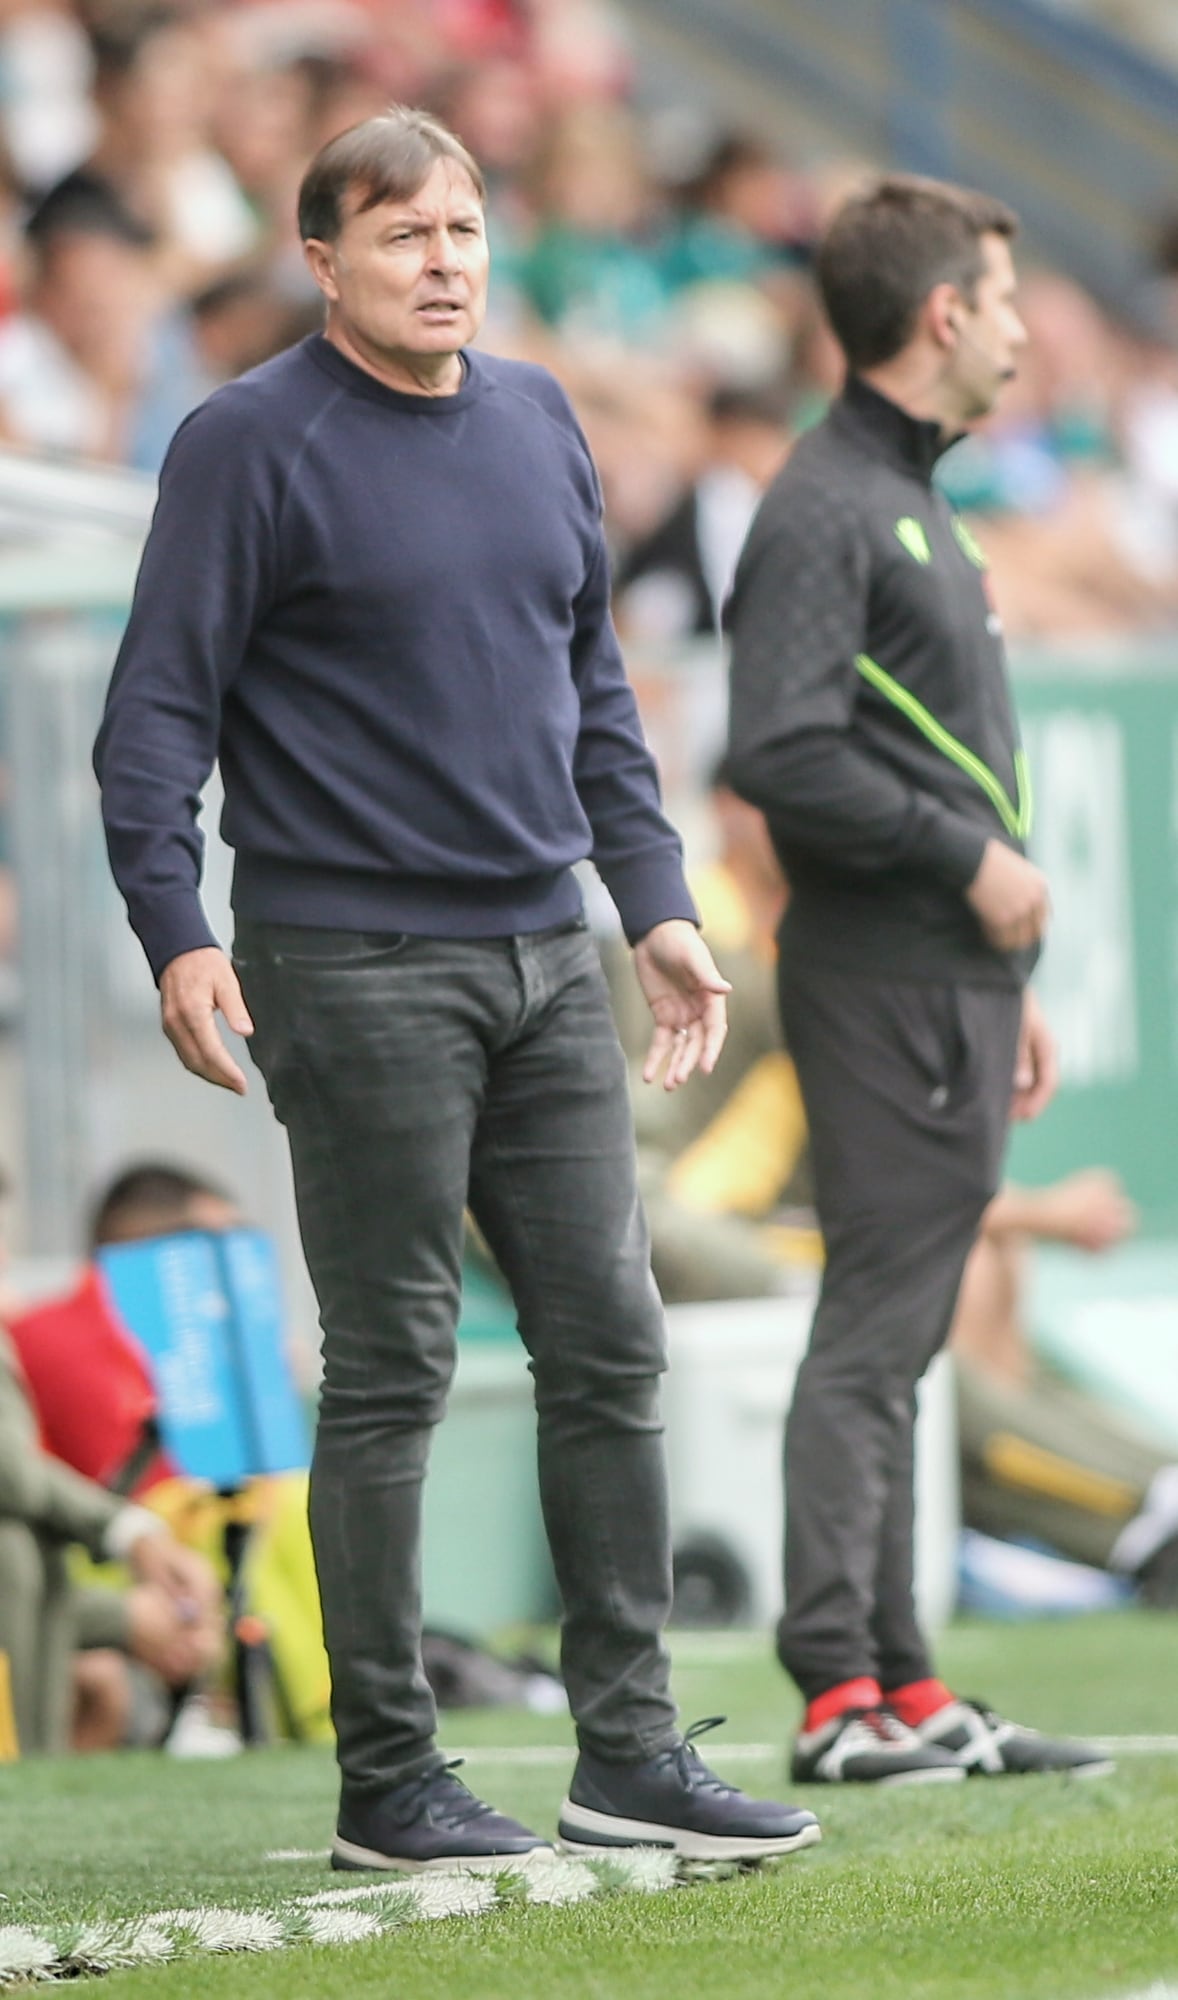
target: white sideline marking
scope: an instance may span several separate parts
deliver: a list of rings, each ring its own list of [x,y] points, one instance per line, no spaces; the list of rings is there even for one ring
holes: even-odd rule
[[[1088,1738],[1097,1748],[1111,1752],[1122,1752],[1126,1754],[1178,1754],[1178,1735],[1126,1735]],[[1150,1989],[1148,1995],[1134,1996],[1134,2000],[1155,2000],[1155,1996],[1168,1996],[1172,1994],[1178,2000],[1178,1988]]]
[[[572,1747],[545,1746],[473,1746],[454,1749],[450,1754],[468,1761],[509,1766],[513,1764],[551,1766],[569,1762],[576,1755]],[[1178,1734],[1163,1735],[1126,1735],[1082,1737],[1103,1752],[1128,1754],[1178,1754]],[[778,1743],[726,1743],[720,1738],[709,1752],[717,1761],[755,1762],[782,1758],[788,1746],[785,1733]]]
[[[753,1629],[745,1631],[719,1631],[672,1632],[667,1635],[669,1647],[676,1668],[733,1663],[769,1659],[772,1655],[767,1631]]]
[[[474,1746],[453,1748],[448,1754],[467,1761],[507,1766],[515,1764],[535,1766],[571,1765],[576,1755],[575,1746],[538,1745],[534,1746]],[[784,1755],[784,1738],[779,1744],[717,1744],[714,1753],[718,1760],[756,1761]]]
[[[338,1946],[393,1933],[407,1923],[449,1918],[475,1919],[496,1906],[499,1892],[494,1878],[458,1868],[339,1888],[293,1898],[271,1910],[204,1907],[160,1911],[130,1920],[94,1920],[80,1930],[76,1922],[53,1927],[49,1937],[22,1926],[0,1925],[0,1989],[27,1982],[106,1973],[125,1966],[165,1959],[184,1960],[214,1953],[266,1952],[288,1948],[309,1939]],[[671,1890],[678,1880],[678,1857],[660,1850],[636,1849],[610,1859],[608,1874],[597,1874],[596,1865],[547,1854],[516,1870],[529,1904],[569,1904],[621,1887],[645,1893]]]

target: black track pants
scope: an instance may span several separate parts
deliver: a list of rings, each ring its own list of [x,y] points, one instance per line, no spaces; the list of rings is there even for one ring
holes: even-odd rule
[[[1010,988],[879,980],[792,963],[785,958],[780,976],[783,1020],[809,1120],[817,1207],[828,1253],[823,1286],[785,1433],[786,1609],[779,1630],[779,1656],[807,1699],[860,1675],[878,1679],[886,1689],[928,1676],[932,1671],[913,1605],[913,1434],[916,1384],[948,1334],[966,1257],[1002,1171],[1022,999]]]

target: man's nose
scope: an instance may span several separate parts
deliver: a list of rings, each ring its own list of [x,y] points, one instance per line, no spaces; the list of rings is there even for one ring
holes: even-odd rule
[[[430,243],[430,268],[437,273],[452,273],[461,268],[461,262],[457,246],[449,231],[439,230],[433,233]]]

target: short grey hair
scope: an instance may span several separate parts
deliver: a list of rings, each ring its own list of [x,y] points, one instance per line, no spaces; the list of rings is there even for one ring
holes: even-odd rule
[[[468,175],[482,204],[487,196],[481,169],[457,136],[437,118],[420,109],[398,105],[337,135],[316,154],[303,177],[298,196],[298,222],[301,239],[335,242],[343,225],[343,199],[355,190],[360,197],[352,212],[357,214],[386,202],[405,202],[419,191],[440,159],[451,161]]]

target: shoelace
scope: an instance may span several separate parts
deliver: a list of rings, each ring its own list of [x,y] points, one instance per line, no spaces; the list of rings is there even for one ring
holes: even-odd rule
[[[452,1774],[465,1762],[460,1758],[451,1761],[439,1770],[430,1771],[403,1788],[403,1802],[399,1805],[396,1817],[399,1824],[408,1826],[416,1819],[427,1800],[434,1825],[458,1831],[495,1810],[472,1793],[466,1785]]]
[[[1023,1735],[1034,1735],[1040,1733],[1011,1722],[997,1713],[987,1704],[977,1699],[969,1697],[958,1697],[959,1705],[974,1712],[986,1727],[1000,1740],[1017,1733]]]
[[[656,1761],[665,1768],[673,1768],[686,1789],[693,1792],[708,1791],[720,1795],[734,1795],[737,1789],[723,1780],[705,1764],[695,1746],[695,1739],[726,1723],[727,1716],[714,1716],[699,1720],[688,1727],[680,1744],[662,1754]]]
[[[859,1729],[885,1743],[898,1743],[910,1740],[912,1732],[893,1712],[884,1707],[848,1710],[840,1719],[845,1725],[856,1725]]]

